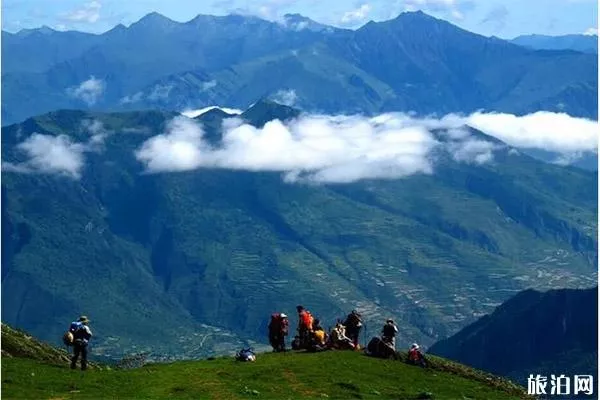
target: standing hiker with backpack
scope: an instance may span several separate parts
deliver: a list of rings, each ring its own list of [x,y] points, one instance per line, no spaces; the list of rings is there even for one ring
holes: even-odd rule
[[[297,305],[297,310],[299,319],[298,330],[298,334],[300,341],[300,348],[308,348],[311,342],[313,319],[312,314],[301,305]]]
[[[275,352],[285,351],[285,338],[288,334],[289,327],[289,323],[287,315],[283,313],[275,313],[271,315],[271,319],[268,327],[269,331],[269,341]]]
[[[395,338],[398,331],[397,327],[392,319],[388,319],[382,330],[382,335],[381,339],[383,342],[394,350],[395,350]]]
[[[359,339],[360,331],[362,326],[362,322],[361,315],[354,309],[347,317],[343,324],[346,328],[346,336],[351,339],[355,347],[357,347],[359,343]]]
[[[79,321],[72,322],[69,329],[69,332],[72,336],[73,340],[72,342],[74,355],[71,359],[71,369],[75,369],[79,357],[81,354],[81,370],[83,371],[87,369],[88,343],[92,336],[92,333],[88,325],[90,320],[85,316],[80,316]]]

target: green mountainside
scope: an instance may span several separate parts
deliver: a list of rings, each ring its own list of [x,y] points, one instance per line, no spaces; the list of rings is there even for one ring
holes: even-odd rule
[[[302,303],[328,325],[357,307],[366,318],[365,336],[377,334],[386,318],[395,317],[400,329],[399,347],[417,341],[427,346],[454,333],[525,288],[590,287],[597,281],[597,173],[545,164],[505,146],[494,152],[494,161],[478,165],[457,162],[441,157],[430,175],[419,174],[396,180],[366,180],[345,184],[321,185],[284,182],[280,173],[205,169],[176,173],[146,174],[133,153],[147,139],[162,132],[174,113],[152,111],[104,114],[79,111],[61,111],[42,115],[2,129],[2,160],[16,165],[25,159],[17,145],[35,132],[56,136],[64,133],[80,144],[89,140],[91,134],[82,121],[99,121],[108,133],[100,150],[87,152],[80,179],[48,174],[11,172],[2,166],[2,321],[31,332],[44,340],[57,343],[71,320],[84,313],[92,319],[93,354],[116,358],[131,352],[152,351],[157,359],[229,353],[245,342],[258,348],[266,343],[266,328],[270,313],[284,310],[296,323],[295,306]],[[272,119],[293,117],[299,111],[261,100],[241,117],[258,126]],[[215,110],[199,117],[205,124],[207,140],[219,142],[222,112]],[[485,134],[472,130],[473,137],[495,142]]]
[[[597,376],[598,344],[598,293],[597,288],[578,290],[574,289],[552,290],[543,293],[533,290],[529,290],[519,293],[500,306],[492,313],[481,318],[454,335],[435,344],[429,349],[429,353],[451,359],[496,374],[504,376],[524,384],[532,371],[546,376],[560,372],[570,376],[587,374]]]

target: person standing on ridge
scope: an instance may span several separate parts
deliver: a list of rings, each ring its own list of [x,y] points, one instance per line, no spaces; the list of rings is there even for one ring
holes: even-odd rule
[[[71,360],[71,369],[75,369],[79,357],[81,354],[81,370],[83,371],[87,369],[88,343],[92,336],[92,333],[88,325],[90,320],[85,316],[81,316],[77,321],[71,323],[69,331],[73,334],[73,348],[74,354]]]
[[[388,319],[382,330],[382,336],[381,338],[383,342],[395,350],[395,338],[398,331],[397,327],[392,319]]]
[[[362,327],[362,323],[361,316],[356,310],[353,310],[347,317],[343,324],[346,328],[346,334],[352,341],[355,347],[357,347],[359,341],[360,331]]]
[[[288,329],[289,323],[287,315],[283,313],[275,313],[271,315],[271,320],[268,327],[269,331],[269,341],[275,352],[285,351],[285,338],[288,334]]]
[[[310,345],[311,339],[312,330],[313,318],[310,311],[306,310],[302,305],[298,305],[297,310],[299,318],[298,331],[300,342],[300,348],[306,348]]]

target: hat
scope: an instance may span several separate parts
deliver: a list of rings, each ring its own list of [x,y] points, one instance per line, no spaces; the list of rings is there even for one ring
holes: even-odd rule
[[[89,322],[89,320],[87,316],[83,315],[79,317],[78,321],[85,323]]]
[[[411,346],[411,349],[419,349],[419,345],[417,343],[413,343]]]
[[[280,316],[282,318],[287,318],[287,315],[285,313],[281,313]]]
[[[389,323],[393,323],[394,321],[390,318],[389,320],[388,318],[386,322]]]

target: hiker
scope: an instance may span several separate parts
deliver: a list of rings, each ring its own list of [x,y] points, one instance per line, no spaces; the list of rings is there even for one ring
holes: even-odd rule
[[[392,319],[388,319],[382,330],[382,336],[381,338],[383,342],[395,350],[395,338],[398,330]]]
[[[413,343],[408,353],[408,362],[415,365],[419,365],[424,368],[428,365],[424,356],[420,350],[420,346],[416,343]]]
[[[289,323],[287,315],[283,313],[275,313],[271,315],[271,319],[268,327],[269,329],[269,341],[275,352],[285,351],[285,336],[288,336]]]
[[[338,320],[335,327],[331,330],[330,341],[331,347],[339,349],[354,349],[355,347],[351,339],[346,336],[345,329],[344,325]]]
[[[312,314],[301,305],[297,305],[297,310],[299,318],[298,330],[298,334],[300,339],[300,347],[307,348],[310,344],[312,332],[313,319]]]
[[[319,319],[315,319],[313,325],[313,344],[317,346],[325,346],[327,341],[327,334],[320,324],[320,320]]]
[[[358,346],[361,327],[362,327],[362,322],[361,315],[354,309],[347,317],[343,324],[346,328],[346,334],[352,341],[355,347]]]
[[[387,344],[379,337],[373,337],[367,345],[365,352],[368,355],[380,358],[391,359],[397,359],[397,355],[394,349]]]
[[[71,369],[75,369],[78,358],[81,354],[81,369],[82,371],[87,369],[87,365],[88,343],[92,336],[92,333],[88,325],[89,323],[87,316],[80,316],[78,321],[72,322],[68,331],[73,334],[73,348],[74,354],[71,360]]]

